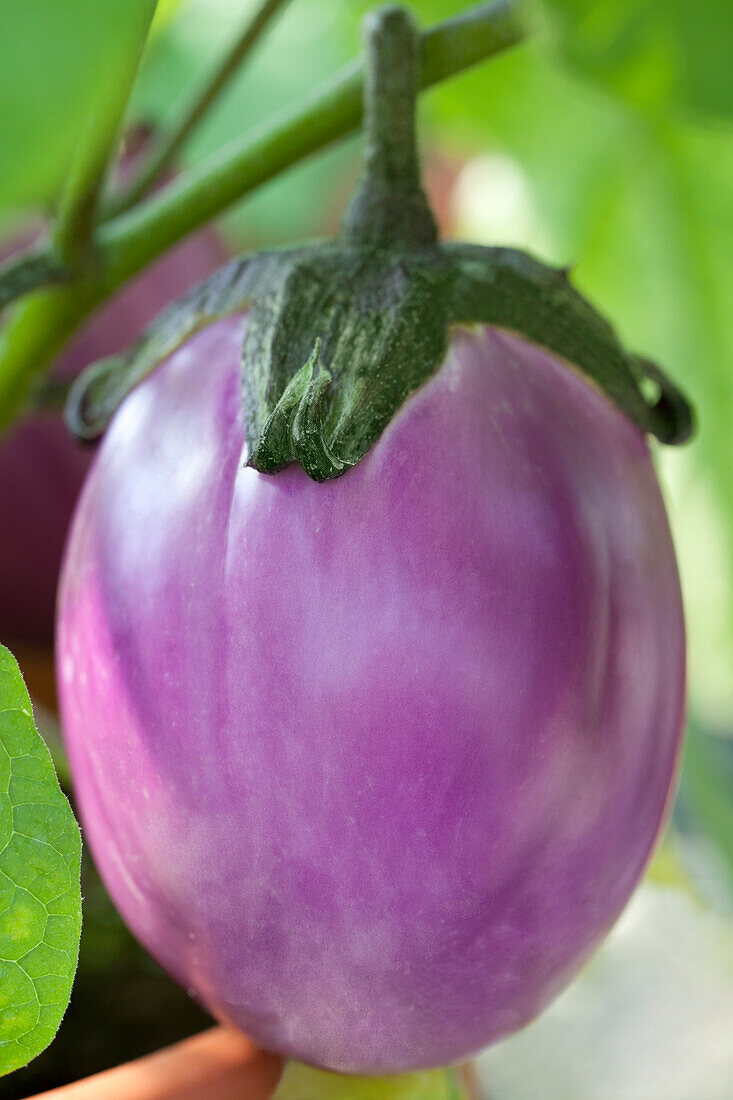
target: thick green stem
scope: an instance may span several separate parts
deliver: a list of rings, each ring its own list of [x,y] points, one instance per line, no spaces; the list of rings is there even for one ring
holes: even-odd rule
[[[121,60],[121,65],[107,75],[111,88],[100,90],[97,104],[80,139],[61,200],[54,235],[54,248],[59,257],[72,272],[77,273],[89,266],[92,249],[92,233],[97,214],[98,200],[115,147],[121,124],[138,70],[144,47],[158,0],[148,0],[133,9],[136,25],[130,27],[129,48]]]
[[[361,243],[387,244],[399,242],[430,243],[437,239],[437,228],[420,180],[419,157],[416,136],[416,114],[418,55],[418,33],[410,14],[405,8],[390,4],[375,11],[365,19],[366,74],[364,92],[364,120],[365,142],[363,175],[343,219],[342,234]]]
[[[94,307],[166,249],[225,210],[229,205],[296,163],[357,129],[362,119],[362,67],[358,61],[349,65],[298,109],[285,114],[241,140],[235,141],[139,206],[98,227],[93,238],[98,263],[94,281],[79,280],[55,289],[36,293],[17,306],[0,335],[0,431],[24,406],[36,375],[44,370],[65,340]],[[514,0],[482,4],[420,35],[419,85],[426,88],[518,43],[524,35]]]
[[[129,43],[117,66],[105,74],[103,86],[97,89],[96,109],[92,111],[87,125],[80,137],[60,201],[52,240],[0,265],[0,309],[36,289],[70,281],[87,270],[93,262],[92,236],[105,177],[116,146],[119,129],[128,103],[154,13],[157,0],[147,0],[134,8],[134,24],[129,27]]]
[[[99,247],[113,285],[118,285],[162,251],[225,210],[228,206],[286,169],[356,130],[362,121],[363,66],[357,59],[314,93],[298,110],[285,112],[245,138],[233,142],[139,206],[99,228],[98,235]],[[514,0],[482,4],[421,34],[419,84],[423,89],[456,74],[518,43],[524,35]]]
[[[158,138],[145,160],[137,177],[127,191],[119,198],[110,202],[105,211],[105,221],[133,207],[148,194],[170,166],[174,164],[177,155],[191,134],[216,100],[225,86],[240,68],[272,22],[290,0],[264,0],[248,21],[243,31],[216,69],[181,112],[179,120]]]

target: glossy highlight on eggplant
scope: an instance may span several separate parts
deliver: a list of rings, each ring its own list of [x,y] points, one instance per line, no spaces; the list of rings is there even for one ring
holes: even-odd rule
[[[55,598],[63,547],[74,506],[90,463],[92,452],[70,437],[58,410],[30,411],[0,442],[0,513],[3,522],[0,543],[0,638],[46,644],[53,639]],[[206,230],[177,247],[122,291],[94,315],[53,366],[53,378],[61,385],[67,383],[92,361],[117,352],[142,331],[171,298],[184,293],[192,285],[210,274],[225,258],[224,246],[212,230]]]

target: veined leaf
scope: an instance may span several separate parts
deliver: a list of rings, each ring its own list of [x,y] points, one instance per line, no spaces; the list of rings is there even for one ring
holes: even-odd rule
[[[68,1003],[78,957],[81,922],[80,865],[82,840],[69,804],[60,790],[49,752],[35,729],[30,700],[15,659],[6,648],[0,645],[0,1074],[9,1072],[27,1063],[47,1046],[55,1035]]]

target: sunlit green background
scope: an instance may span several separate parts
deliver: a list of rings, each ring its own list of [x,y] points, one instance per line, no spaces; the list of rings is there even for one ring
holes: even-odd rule
[[[657,455],[682,570],[690,650],[690,732],[678,803],[665,846],[610,941],[571,990],[536,1024],[480,1059],[490,1100],[729,1100],[733,1092],[733,929],[731,925],[733,850],[733,10],[730,0],[539,0],[530,6],[535,32],[530,43],[426,95],[420,108],[429,184],[446,233],[481,241],[519,245],[550,261],[573,265],[575,282],[614,319],[625,342],[662,363],[694,400],[700,425],[693,445]],[[93,98],[103,97],[123,54],[133,0],[2,0],[0,7],[0,229],[55,202]],[[76,1037],[74,1051],[61,1037],[27,1075],[0,1083],[0,1096],[14,1096],[135,1053],[200,1025],[203,1018],[186,1005],[127,939],[92,879],[82,969],[68,1026]],[[355,53],[364,0],[295,0],[185,150],[182,166],[194,163],[299,97]],[[133,98],[130,120],[163,124],[237,33],[252,0],[167,0],[161,5]],[[237,249],[321,233],[333,228],[358,166],[355,139],[290,172],[225,215],[220,228]],[[127,999],[112,1043],[98,1029],[105,991]],[[414,0],[413,7],[425,24],[455,14],[466,6],[461,0]],[[142,1003],[155,1004],[159,995],[167,1025],[156,1033]]]

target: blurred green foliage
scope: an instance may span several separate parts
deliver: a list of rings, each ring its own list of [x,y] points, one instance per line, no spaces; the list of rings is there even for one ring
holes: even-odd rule
[[[90,122],[90,107],[93,103],[97,115],[103,114],[107,101],[113,109],[114,91],[127,65],[131,49],[145,22],[141,15],[150,5],[150,0],[68,0],[3,0],[0,13],[0,226],[9,208],[47,207],[57,199],[79,140]]]
[[[643,107],[654,109],[672,107],[729,118],[733,112],[733,70],[730,53],[731,9],[729,0],[637,0],[541,0],[540,16],[562,58],[612,91]]]
[[[194,164],[279,111],[295,103],[355,53],[357,40],[350,32],[351,19],[344,19],[344,5],[338,0],[293,0],[241,73],[234,78],[201,128],[196,131],[181,158],[182,167]],[[131,112],[136,117],[163,124],[175,113],[175,90],[184,92],[213,67],[256,4],[252,0],[183,1],[178,20],[152,42],[132,99]],[[273,181],[224,218],[224,228],[234,242],[244,248],[288,241],[298,237],[330,231],[344,197],[343,169],[350,157],[340,148],[292,170],[287,176]]]
[[[733,812],[731,808],[731,798],[733,791],[733,739],[713,736],[692,721],[685,749],[684,764],[685,783],[680,794],[676,814],[685,830],[697,835],[703,834],[713,838],[720,853],[733,869]]]

